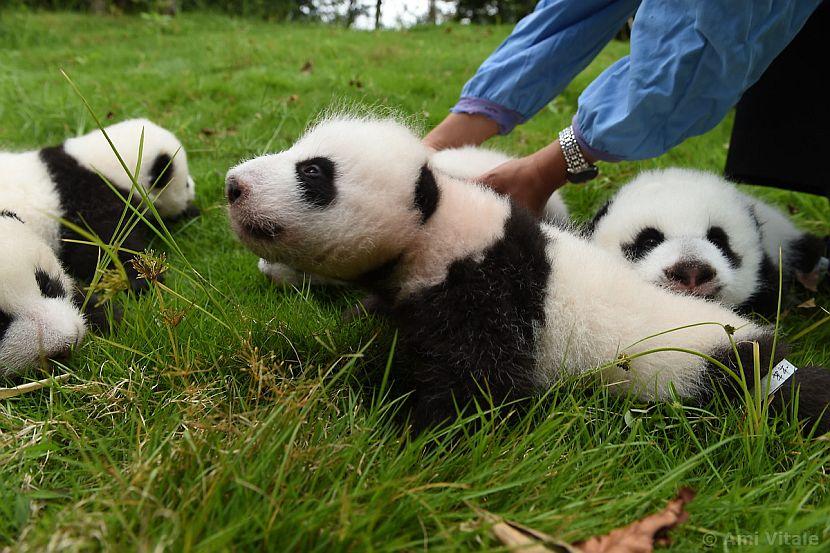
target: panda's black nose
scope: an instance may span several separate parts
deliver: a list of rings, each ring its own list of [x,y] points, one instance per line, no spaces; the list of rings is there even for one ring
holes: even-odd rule
[[[226,185],[225,190],[226,194],[229,204],[233,205],[243,194],[243,188],[240,184],[238,179],[234,176],[229,176],[226,180]]]
[[[680,262],[664,270],[664,273],[668,279],[677,283],[680,287],[692,290],[712,281],[716,275],[714,268],[707,264],[703,263]]]

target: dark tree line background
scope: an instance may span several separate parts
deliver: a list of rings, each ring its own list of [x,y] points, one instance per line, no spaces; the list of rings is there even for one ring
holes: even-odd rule
[[[181,11],[210,10],[248,17],[256,17],[278,21],[302,21],[332,23],[350,27],[360,18],[368,18],[379,28],[384,5],[401,0],[0,0],[0,6],[25,7],[36,9],[86,11],[98,13],[158,13],[172,15]],[[533,10],[537,0],[422,0],[426,5],[426,12],[418,14],[419,24],[435,24],[450,20],[474,23],[514,23]]]

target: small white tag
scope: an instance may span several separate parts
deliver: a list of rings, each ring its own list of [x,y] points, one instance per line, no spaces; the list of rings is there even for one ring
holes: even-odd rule
[[[761,390],[768,390],[767,394],[768,396],[773,394],[799,369],[795,366],[785,359],[783,359],[763,378],[761,380]]]

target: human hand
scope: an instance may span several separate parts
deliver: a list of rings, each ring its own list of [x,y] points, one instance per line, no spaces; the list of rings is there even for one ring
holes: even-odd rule
[[[499,193],[508,195],[518,204],[528,209],[538,217],[542,215],[546,203],[553,192],[564,184],[567,179],[566,164],[557,140],[556,142],[529,156],[509,161],[480,176],[477,181],[489,186]]]

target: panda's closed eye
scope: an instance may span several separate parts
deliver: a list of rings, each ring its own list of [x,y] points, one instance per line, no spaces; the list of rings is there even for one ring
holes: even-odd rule
[[[646,227],[639,232],[633,242],[622,245],[622,252],[630,261],[637,261],[641,259],[665,240],[664,234],[660,231],[652,227]]]
[[[742,261],[741,257],[735,252],[732,250],[728,236],[722,227],[717,226],[713,226],[708,229],[706,237],[708,241],[717,247],[729,261],[733,267],[739,267]]]
[[[295,168],[303,198],[307,202],[316,207],[323,208],[329,206],[336,198],[335,176],[336,172],[334,163],[330,159],[323,157],[316,157],[297,163]]]
[[[56,298],[60,297],[65,298],[67,294],[65,289],[61,282],[55,277],[51,276],[41,269],[37,269],[35,273],[35,278],[41,293],[44,297],[51,298]]]
[[[2,341],[8,329],[13,321],[13,317],[4,311],[0,309],[0,341]]]

